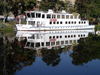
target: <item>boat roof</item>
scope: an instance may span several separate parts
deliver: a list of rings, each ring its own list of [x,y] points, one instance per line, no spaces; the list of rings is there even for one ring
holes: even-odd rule
[[[56,13],[51,9],[47,10],[49,11],[25,11],[25,13],[35,13],[33,12],[37,13],[50,14],[63,14],[74,15],[78,15],[80,14],[75,12],[71,14],[66,12],[65,10],[62,10],[62,12]]]

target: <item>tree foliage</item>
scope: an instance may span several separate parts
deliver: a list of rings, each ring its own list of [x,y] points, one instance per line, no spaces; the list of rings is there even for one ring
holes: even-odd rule
[[[100,0],[76,0],[75,5],[75,7],[78,13],[80,13],[82,18],[90,18],[88,17],[98,18],[100,13],[99,9],[100,11]]]
[[[40,4],[40,9],[44,11],[48,11],[46,10],[51,9],[55,11],[58,11],[64,8],[61,7],[64,7],[64,2],[63,1],[55,0],[42,0],[42,2]]]
[[[4,10],[3,6],[3,2],[4,1],[0,0],[0,15],[4,14],[3,13],[3,8]]]
[[[16,17],[18,14],[24,13],[24,11],[29,10],[31,10],[36,4],[36,0],[15,0],[13,3],[11,10]]]

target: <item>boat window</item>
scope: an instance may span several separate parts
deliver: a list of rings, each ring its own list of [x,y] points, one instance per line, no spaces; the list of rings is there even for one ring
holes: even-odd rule
[[[62,38],[62,36],[59,37]]]
[[[66,15],[66,19],[69,19],[69,15]]]
[[[55,36],[53,36],[53,39],[55,39]]]
[[[76,24],[76,22],[73,23]]]
[[[28,21],[28,25],[31,25],[31,21]]]
[[[73,36],[76,37],[76,35]]]
[[[56,44],[55,43],[55,42],[51,42],[51,46]]]
[[[76,43],[76,40],[74,40],[73,43]]]
[[[56,38],[59,38],[57,35]]]
[[[73,20],[72,23],[73,25]]]
[[[69,23],[70,25],[70,22]]]
[[[29,46],[30,44],[30,42],[27,42],[26,46]]]
[[[51,18],[51,15],[49,14],[47,14],[47,18]]]
[[[62,24],[62,22],[59,23]]]
[[[44,46],[44,42],[41,42],[41,45]]]
[[[68,44],[68,40],[67,41],[66,39],[65,44]]]
[[[28,18],[32,17],[30,15],[30,13],[27,14]]]
[[[41,14],[40,13],[36,13],[36,18],[41,18]]]
[[[67,21],[64,23],[67,24]]]
[[[70,40],[70,44],[72,44],[72,40]]]
[[[52,22],[49,23],[52,24]]]
[[[31,21],[31,25],[35,25],[35,21]]]
[[[54,25],[56,22],[53,22]]]
[[[35,47],[40,47],[40,43],[38,42],[37,42]]]
[[[71,15],[70,18],[73,19],[73,15]]]
[[[77,36],[80,37],[80,35]]]
[[[61,44],[64,44],[64,41],[61,41]]]
[[[42,18],[45,18],[45,14],[42,14]]]
[[[74,16],[75,19],[77,19],[77,16]]]
[[[35,39],[35,35],[32,35],[32,38]]]
[[[67,38],[67,35],[65,35],[65,38]]]
[[[62,15],[62,19],[65,19],[65,15]]]
[[[68,35],[68,38],[70,38],[70,35]]]
[[[53,37],[49,36],[49,40],[50,39]]]
[[[28,37],[28,39],[34,39],[32,37]]]
[[[31,43],[31,47],[34,47],[34,43]]]
[[[56,45],[60,45],[59,41],[56,41]]]
[[[35,19],[35,13],[31,13],[33,19],[34,17]]]
[[[57,24],[59,24],[59,22],[57,20]]]
[[[55,19],[56,17],[56,15],[52,15],[52,18]]]
[[[73,37],[73,35],[70,36]]]
[[[57,18],[60,19],[60,15],[57,15]]]
[[[50,46],[50,42],[46,42],[46,46]]]

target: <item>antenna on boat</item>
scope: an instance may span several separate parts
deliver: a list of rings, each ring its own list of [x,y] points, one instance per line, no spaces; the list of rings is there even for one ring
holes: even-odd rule
[[[39,2],[37,2],[38,6],[38,12],[39,10],[40,0],[36,0]]]

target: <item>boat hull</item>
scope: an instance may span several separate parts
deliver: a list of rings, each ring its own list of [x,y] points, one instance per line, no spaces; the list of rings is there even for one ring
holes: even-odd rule
[[[40,31],[51,30],[77,30],[90,29],[94,29],[96,27],[93,25],[83,25],[85,26],[82,25],[78,26],[80,25],[72,26],[45,26],[37,27],[30,25],[28,25],[16,24],[16,27],[18,31],[34,31],[38,30],[36,31],[42,30]]]

